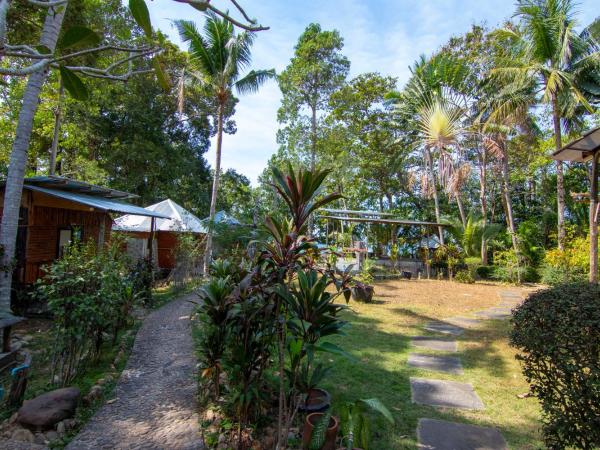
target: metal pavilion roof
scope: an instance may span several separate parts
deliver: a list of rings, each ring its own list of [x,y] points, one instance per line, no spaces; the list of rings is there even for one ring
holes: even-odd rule
[[[356,215],[366,217],[364,216],[385,217],[390,217],[394,215],[393,213],[380,212],[376,211],[362,210],[353,210],[337,209],[323,208],[320,210],[327,213],[349,215]]]
[[[102,196],[100,191],[96,195],[84,194],[72,191],[39,186],[35,184],[31,184],[26,180],[23,188],[31,191],[40,192],[53,197],[59,198],[88,206],[96,210],[102,211],[153,217],[158,218],[170,218],[162,213],[147,210],[143,208],[109,197]]]
[[[390,219],[378,218],[358,217],[334,216],[326,215],[322,215],[318,217],[321,219],[326,219],[346,221],[353,222],[370,223],[389,224],[396,225],[419,226],[432,226],[445,227],[449,226],[448,224],[432,222],[421,221],[401,219]]]
[[[552,158],[556,160],[576,162],[585,162],[590,160],[596,152],[600,150],[600,127],[590,130],[581,137],[571,142],[552,154]]]

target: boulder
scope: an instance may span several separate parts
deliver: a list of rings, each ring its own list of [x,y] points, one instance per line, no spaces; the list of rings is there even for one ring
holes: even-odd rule
[[[11,439],[17,441],[25,442],[34,443],[35,439],[35,438],[34,434],[30,431],[26,429],[22,428],[16,428],[13,432],[11,436]]]
[[[38,430],[45,430],[53,428],[55,424],[74,415],[80,395],[80,389],[73,387],[56,390],[43,394],[31,400],[24,402],[23,406],[19,409],[17,419],[18,423],[28,428]]]

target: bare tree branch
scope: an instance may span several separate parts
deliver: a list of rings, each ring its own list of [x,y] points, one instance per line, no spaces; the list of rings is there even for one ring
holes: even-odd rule
[[[235,19],[225,12],[224,12],[210,4],[210,0],[174,0],[174,1],[187,4],[201,8],[208,9],[212,11],[216,14],[224,18],[236,26],[245,30],[254,32],[266,30],[270,29],[270,27],[260,25],[256,25],[256,20],[250,18],[241,6],[235,0],[231,0],[234,5],[242,14],[249,24],[243,23]]]

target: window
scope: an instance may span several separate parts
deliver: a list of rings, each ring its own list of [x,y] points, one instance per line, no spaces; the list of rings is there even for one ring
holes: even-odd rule
[[[83,235],[82,227],[78,226],[71,226],[73,227],[59,229],[58,242],[58,246],[57,257],[59,258],[63,256],[66,247],[73,242],[81,242]]]

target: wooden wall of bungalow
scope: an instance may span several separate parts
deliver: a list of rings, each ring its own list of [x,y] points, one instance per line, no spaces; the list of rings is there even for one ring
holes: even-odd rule
[[[172,269],[176,267],[175,252],[178,241],[178,233],[167,231],[156,231],[154,237],[156,244],[157,258],[155,261],[160,269]],[[148,241],[151,232],[114,231],[128,238]]]
[[[43,267],[51,263],[59,257],[69,236],[76,236],[83,241],[91,239],[97,243],[100,241],[104,242],[109,239],[113,221],[109,213],[95,210],[91,207],[38,192],[25,189],[22,196],[17,243],[17,268],[15,272],[15,282],[26,285],[33,283],[43,275]],[[3,190],[0,197],[3,201]],[[0,216],[3,211],[0,207]]]

